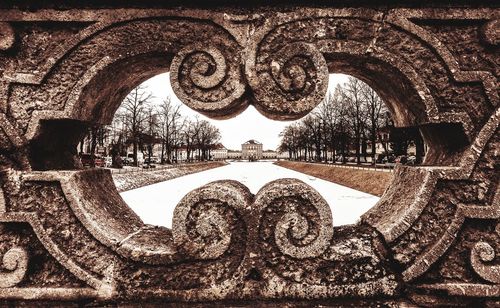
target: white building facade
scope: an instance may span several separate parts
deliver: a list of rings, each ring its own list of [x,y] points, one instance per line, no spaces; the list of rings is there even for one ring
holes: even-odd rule
[[[228,157],[228,152],[227,148],[223,145],[219,143],[214,145],[210,152],[211,158],[213,160],[219,161],[224,160],[226,160]]]
[[[255,140],[252,139],[242,144],[242,151],[241,158],[244,160],[258,160],[263,158],[263,144]]]

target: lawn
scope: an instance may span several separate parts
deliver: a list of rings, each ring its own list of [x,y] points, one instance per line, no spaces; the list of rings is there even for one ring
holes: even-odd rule
[[[381,197],[387,186],[388,186],[392,178],[392,173],[368,170],[344,168],[324,164],[300,162],[288,161],[280,161],[275,163],[280,166],[286,168],[300,172],[335,183],[374,195]]]

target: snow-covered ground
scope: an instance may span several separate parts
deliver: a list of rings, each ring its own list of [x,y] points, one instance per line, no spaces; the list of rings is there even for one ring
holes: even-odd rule
[[[332,210],[333,220],[335,226],[355,223],[361,215],[374,205],[379,199],[378,197],[320,179],[275,165],[271,162],[233,162],[229,165],[181,177],[121,193],[121,195],[128,205],[142,218],[145,223],[167,227],[171,227],[172,214],[176,204],[190,191],[203,185],[216,180],[229,179],[236,180],[247,186],[253,194],[257,193],[259,189],[267,183],[280,178],[298,178],[317,190],[329,204]]]

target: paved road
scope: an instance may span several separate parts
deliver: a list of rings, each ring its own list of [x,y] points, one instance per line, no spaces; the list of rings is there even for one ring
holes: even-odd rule
[[[326,199],[332,210],[334,226],[356,223],[359,217],[377,202],[379,198],[375,196],[339,185],[298,172],[274,165],[270,162],[234,162],[229,165],[177,178],[167,181],[124,192],[120,194],[130,207],[142,218],[145,223],[162,226],[171,227],[172,216],[175,205],[190,191],[212,181],[226,179],[236,180],[247,186],[252,193],[256,193],[263,186],[270,181],[281,178],[296,178],[301,180],[313,187]]]

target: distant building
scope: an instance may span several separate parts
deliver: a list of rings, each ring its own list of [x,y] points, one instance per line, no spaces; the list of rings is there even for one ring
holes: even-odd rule
[[[263,151],[263,158],[266,159],[276,159],[277,157],[277,152],[272,150],[267,150]]]
[[[241,151],[229,150],[228,150],[227,154],[229,159],[237,159],[235,160],[241,159],[242,155],[242,152]]]
[[[424,157],[428,149],[426,144],[423,139],[419,129],[414,127],[410,128],[398,128],[391,125],[380,128],[377,132],[378,136],[376,147],[377,155],[379,152],[384,153],[386,148],[390,151],[398,152],[397,144],[405,144],[407,149],[398,149],[405,153],[395,153],[398,155],[413,155],[421,158]],[[392,148],[394,146],[397,148]],[[385,144],[385,147],[382,145]]]
[[[226,147],[220,143],[219,143],[212,145],[210,152],[212,161],[213,160],[217,160],[215,161],[222,160],[226,160],[228,157],[228,151]]]
[[[262,159],[263,155],[263,145],[255,140],[252,139],[242,144],[242,151],[241,158],[245,160],[257,160]]]
[[[187,148],[185,145],[181,145],[174,153],[174,158],[173,156],[174,161],[182,162],[187,160]]]
[[[287,152],[277,152],[277,157],[275,158],[280,159],[288,159],[290,158],[290,154]]]

